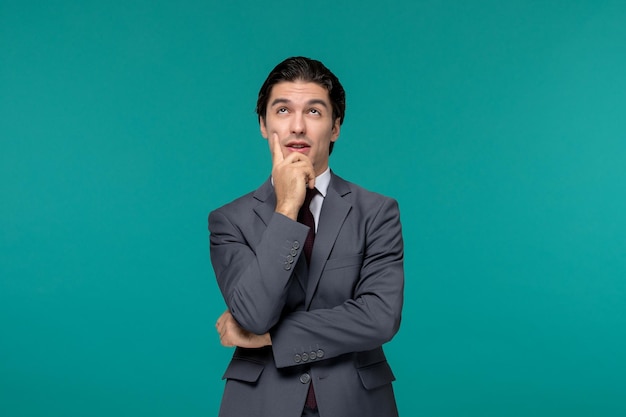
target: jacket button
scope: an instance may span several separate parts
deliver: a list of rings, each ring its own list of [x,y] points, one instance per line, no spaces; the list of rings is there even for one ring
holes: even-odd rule
[[[303,362],[307,362],[309,360],[309,356],[308,353],[305,352],[301,354],[301,357]]]
[[[318,349],[316,353],[317,358],[323,358],[324,354],[324,351],[322,349]]]
[[[284,265],[284,269],[288,271],[289,270],[291,269],[291,264],[288,264],[288,263]]]
[[[299,379],[302,384],[306,384],[310,382],[311,378],[309,374],[307,373],[305,373],[301,375]]]
[[[298,241],[294,241],[292,247],[297,250],[298,248],[299,250],[300,244]]]
[[[294,362],[296,363],[300,363],[301,361],[301,356],[299,354],[295,354],[297,355],[294,355]]]
[[[315,360],[316,358],[316,353],[315,351],[311,351],[309,354],[310,361],[311,360]]]

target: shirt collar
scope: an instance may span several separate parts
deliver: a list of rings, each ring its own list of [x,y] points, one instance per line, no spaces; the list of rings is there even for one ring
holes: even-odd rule
[[[323,197],[326,197],[327,191],[330,183],[331,177],[330,168],[328,167],[323,173],[316,177],[315,186],[315,187]]]

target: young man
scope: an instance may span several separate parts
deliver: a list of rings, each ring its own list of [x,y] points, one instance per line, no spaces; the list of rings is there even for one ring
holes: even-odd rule
[[[345,109],[345,93],[338,79],[321,62],[301,57],[292,57],[277,65],[267,78],[259,93],[257,105],[261,134],[268,142],[273,164],[271,176],[260,188],[212,212],[209,217],[211,261],[228,310],[217,320],[216,327],[223,346],[237,346],[225,374],[226,384],[219,416],[227,417],[296,417],[300,416],[379,417],[398,416],[391,382],[395,379],[383,353],[382,345],[393,337],[399,328],[403,301],[403,244],[398,206],[395,200],[368,191],[335,175],[329,168],[329,156],[339,136]]]

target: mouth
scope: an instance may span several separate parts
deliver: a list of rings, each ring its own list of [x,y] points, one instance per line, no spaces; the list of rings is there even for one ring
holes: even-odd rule
[[[291,151],[298,152],[306,152],[310,147],[310,145],[304,142],[290,142],[285,145],[287,149]]]

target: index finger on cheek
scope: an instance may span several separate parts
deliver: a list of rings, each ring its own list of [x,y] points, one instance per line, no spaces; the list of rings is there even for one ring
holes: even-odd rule
[[[284,160],[284,157],[281,149],[279,137],[277,133],[273,133],[271,137],[270,144],[270,145],[272,156],[273,165],[276,165]]]

